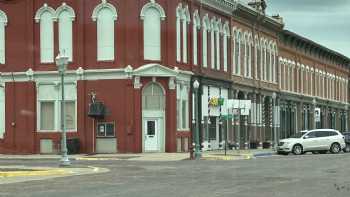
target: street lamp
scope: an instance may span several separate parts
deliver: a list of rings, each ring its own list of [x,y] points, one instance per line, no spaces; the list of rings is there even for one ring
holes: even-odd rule
[[[196,79],[193,83],[193,85],[195,96],[194,102],[195,108],[195,159],[200,159],[201,155],[200,149],[199,130],[198,110],[198,89],[200,84],[199,83]]]
[[[273,92],[272,95],[272,126],[274,138],[274,148],[276,151],[278,141],[277,136],[277,131],[275,127],[276,127],[276,118],[277,116],[275,107],[276,105],[276,98],[277,96],[275,92]]]
[[[63,55],[63,56],[59,54],[56,58],[56,64],[59,74],[61,78],[61,131],[62,135],[61,140],[61,148],[62,156],[60,166],[70,166],[71,164],[67,155],[66,133],[65,122],[65,104],[64,85],[64,75],[67,68],[68,62],[68,57]]]

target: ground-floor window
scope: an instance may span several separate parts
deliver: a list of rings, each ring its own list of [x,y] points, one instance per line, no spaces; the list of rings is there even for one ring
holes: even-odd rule
[[[38,131],[60,131],[61,109],[61,85],[45,84],[40,84],[38,87],[37,100],[38,98]],[[68,131],[76,131],[76,123],[77,119],[76,108],[77,108],[76,103],[76,84],[65,84],[65,126]]]
[[[189,110],[189,90],[188,86],[180,84],[177,84],[177,127],[178,130],[189,130],[189,114],[188,116]]]
[[[0,118],[1,116],[0,121],[0,138],[3,138],[3,136],[5,132],[5,87],[0,85]]]

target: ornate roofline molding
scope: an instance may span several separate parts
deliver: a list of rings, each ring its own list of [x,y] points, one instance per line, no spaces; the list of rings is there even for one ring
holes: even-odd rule
[[[214,8],[219,10],[227,14],[232,15],[232,12],[236,10],[237,8],[238,3],[236,1],[232,0],[197,0],[198,2]]]

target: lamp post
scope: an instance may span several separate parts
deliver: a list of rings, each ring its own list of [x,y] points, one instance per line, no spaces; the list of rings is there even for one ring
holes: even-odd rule
[[[274,91],[272,94],[272,126],[274,138],[274,146],[273,146],[276,151],[278,141],[277,137],[276,122],[276,114],[277,116],[275,107],[276,105],[276,94]]]
[[[65,120],[65,104],[64,85],[64,75],[67,68],[68,62],[68,57],[66,56],[62,56],[59,54],[56,58],[56,64],[59,74],[61,78],[61,125],[61,135],[62,133],[61,142],[61,147],[62,157],[60,161],[60,166],[67,166],[71,165],[67,153],[66,135]]]
[[[195,159],[200,159],[201,155],[200,149],[199,130],[198,110],[198,89],[200,84],[199,83],[196,79],[193,83],[193,85],[195,96],[194,102],[195,108]]]

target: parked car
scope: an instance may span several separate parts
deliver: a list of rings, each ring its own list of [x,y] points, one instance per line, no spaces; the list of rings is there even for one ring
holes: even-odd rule
[[[325,153],[329,150],[332,153],[338,153],[346,147],[344,137],[339,131],[331,129],[315,129],[317,130],[303,131],[299,132],[293,135],[289,139],[281,139],[277,147],[277,153],[282,154],[287,154],[291,152],[297,155],[302,154],[306,152],[312,152]]]
[[[350,132],[344,132],[343,134],[345,138],[346,147],[343,149],[344,152],[349,153],[350,151]]]

